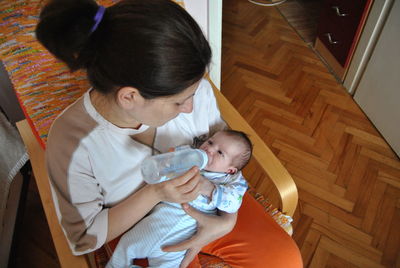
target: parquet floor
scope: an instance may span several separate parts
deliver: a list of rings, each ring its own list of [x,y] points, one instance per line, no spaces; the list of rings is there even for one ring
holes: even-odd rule
[[[301,250],[305,267],[361,267],[400,267],[400,161],[350,96],[334,78],[323,64],[287,23],[276,9],[256,6],[244,0],[224,1],[223,24],[222,91],[276,154],[296,181],[299,191],[300,203],[295,215],[295,230],[294,237]]]

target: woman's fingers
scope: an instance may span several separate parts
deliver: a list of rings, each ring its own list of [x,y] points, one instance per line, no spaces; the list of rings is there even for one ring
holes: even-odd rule
[[[177,187],[185,184],[198,174],[199,174],[199,170],[197,166],[194,166],[185,173],[182,175],[171,180],[171,183],[173,183],[173,185]]]
[[[200,251],[202,246],[205,246],[205,244],[201,244],[198,240],[199,236],[198,235],[194,235],[194,236],[187,240],[181,242],[175,245],[170,245],[162,248],[163,251],[170,252],[175,252],[179,251],[188,250],[187,251],[184,258],[181,263],[180,268],[184,268],[188,266],[193,260]]]
[[[211,215],[205,214],[193,208],[187,204],[183,204],[182,207],[185,211],[187,213],[195,219],[197,220],[197,230],[196,234],[189,239],[181,242],[175,245],[170,245],[163,248],[162,250],[168,252],[173,252],[178,251],[187,250],[185,257],[182,262],[180,268],[184,268],[188,266],[200,250],[205,246],[211,242],[219,238],[229,232],[232,228],[226,228],[224,223],[227,221],[229,222],[234,221],[233,226],[236,219],[236,215],[230,216],[227,218],[225,213],[221,216]]]
[[[161,201],[165,201],[179,203],[183,203],[188,202],[194,200],[198,196],[201,189],[201,185],[200,180],[202,178],[197,167],[193,167],[184,174],[171,180],[165,181],[159,184],[156,184],[155,186],[158,193]]]
[[[198,249],[192,248],[186,251],[185,256],[181,263],[179,268],[186,268],[193,260],[200,251],[201,250],[200,248]]]
[[[201,184],[198,182],[195,186],[190,192],[186,192],[184,195],[184,199],[182,203],[190,202],[191,201],[197,198],[200,192],[201,188]]]
[[[189,193],[193,191],[198,185],[201,186],[200,181],[201,176],[199,172],[198,172],[194,174],[192,178],[188,180],[185,184],[180,184],[182,185],[177,186],[178,190],[182,193]],[[198,191],[200,191],[201,188],[200,187]]]
[[[186,250],[190,248],[196,241],[196,235],[194,235],[194,236],[186,240],[174,245],[169,245],[162,248],[163,251],[168,252],[174,252]]]
[[[200,211],[196,209],[185,203],[186,204],[182,204],[182,207],[186,213],[196,220],[197,222],[201,223],[210,218],[208,217],[207,216],[207,215]]]

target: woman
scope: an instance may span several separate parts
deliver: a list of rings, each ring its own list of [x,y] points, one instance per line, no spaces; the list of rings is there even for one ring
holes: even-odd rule
[[[160,201],[186,203],[196,198],[199,193],[212,192],[213,186],[200,176],[196,167],[176,179],[154,185],[144,185],[139,169],[143,159],[152,153],[153,149],[165,151],[170,147],[189,143],[194,137],[224,128],[210,85],[202,79],[211,58],[210,48],[197,24],[181,7],[167,0],[124,0],[106,9],[89,0],[56,0],[49,3],[42,11],[36,33],[39,40],[50,52],[63,61],[73,70],[85,69],[93,88],[63,112],[54,123],[49,134],[46,153],[48,169],[57,213],[73,253],[77,255],[94,251],[105,243],[121,235],[144,217]],[[168,251],[188,250],[180,267],[188,266],[200,250],[220,257],[236,267],[301,267],[301,259],[297,248],[289,237],[247,196],[243,205],[243,221],[239,220],[234,230],[237,214],[220,213],[216,216],[205,215],[184,204],[184,210],[198,221],[197,234],[187,241],[166,247]],[[265,247],[258,246],[265,239]],[[190,266],[198,266],[196,259]]]

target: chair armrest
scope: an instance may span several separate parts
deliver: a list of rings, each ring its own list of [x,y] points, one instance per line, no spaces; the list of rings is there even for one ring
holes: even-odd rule
[[[41,200],[54,244],[59,260],[61,267],[70,268],[72,267],[77,268],[89,268],[90,266],[86,255],[82,256],[75,256],[72,254],[58,220],[52,198],[51,193],[49,180],[45,164],[45,156],[44,151],[33,134],[31,128],[26,119],[21,121],[17,122],[17,127],[20,133],[29,155],[35,179],[39,192]]]
[[[212,86],[223,118],[229,126],[233,129],[242,131],[249,135],[249,137],[253,144],[253,156],[275,185],[280,195],[282,206],[281,211],[292,217],[298,204],[298,193],[297,188],[293,179],[286,169],[269,148],[253,129],[245,120],[235,108],[215,86],[208,78]]]

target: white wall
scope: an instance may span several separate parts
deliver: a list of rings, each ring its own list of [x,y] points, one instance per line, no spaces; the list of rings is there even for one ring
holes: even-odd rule
[[[354,94],[362,76],[365,70],[367,63],[378,40],[381,32],[386,20],[394,0],[375,0],[372,4],[369,14],[352,59],[347,73],[343,84],[350,94]]]
[[[208,17],[209,25],[209,38],[211,49],[212,47],[213,55],[212,60],[210,68],[210,77],[211,79],[218,89],[220,89],[221,79],[221,61],[222,39],[222,0],[209,0],[209,19]]]
[[[210,67],[210,77],[214,84],[220,89],[221,69],[221,51],[222,29],[222,0],[184,0],[186,10],[191,14],[200,26],[209,42],[212,49],[213,54]]]
[[[400,55],[399,51],[400,41],[400,1],[393,1],[394,4],[391,10],[381,33],[378,41],[367,64],[356,91],[354,98],[366,114],[392,147],[396,153],[400,156],[400,111],[399,107],[400,93],[400,77],[399,73],[400,67]]]
[[[205,33],[206,38],[208,38],[208,0],[184,0],[185,8],[187,10],[200,26],[202,28],[204,35]]]

